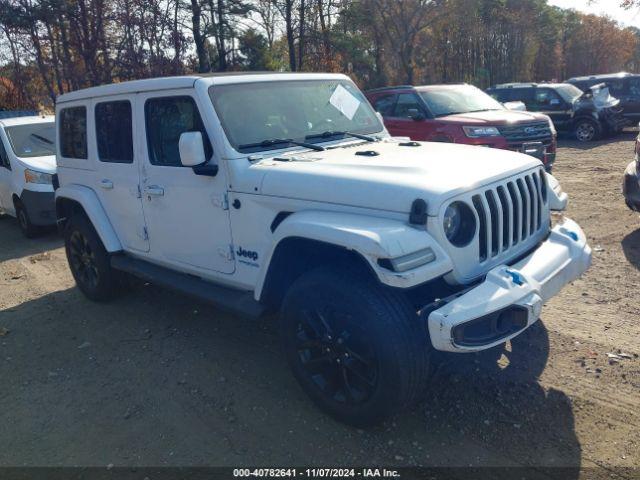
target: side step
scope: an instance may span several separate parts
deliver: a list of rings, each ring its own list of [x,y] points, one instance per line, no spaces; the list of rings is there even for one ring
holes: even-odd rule
[[[178,272],[138,259],[121,254],[111,256],[110,261],[112,268],[129,273],[153,284],[173,290],[206,302],[228,312],[250,318],[258,318],[266,312],[265,306],[255,300],[251,292],[236,290],[211,283],[195,276]]]

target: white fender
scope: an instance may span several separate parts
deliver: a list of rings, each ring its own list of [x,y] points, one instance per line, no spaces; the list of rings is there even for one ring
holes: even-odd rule
[[[424,230],[396,220],[345,213],[318,211],[306,211],[290,215],[276,228],[274,241],[263,262],[255,289],[255,299],[260,298],[273,255],[282,240],[294,237],[318,241],[346,248],[360,254],[367,261],[382,283],[392,286],[406,288],[417,285],[441,276],[453,269],[452,262],[436,241]],[[430,247],[435,254],[435,259],[428,264],[403,272],[394,272],[382,267],[377,263],[378,259],[395,258],[420,251]]]
[[[561,186],[557,179],[551,174],[545,172],[547,179],[549,202],[550,209],[553,211],[561,211],[565,210],[568,202],[568,195],[563,191]]]
[[[64,198],[78,202],[83,208],[101,239],[107,252],[116,252],[122,250],[122,246],[113,227],[110,222],[95,192],[88,187],[76,184],[64,185],[55,191],[56,204],[59,199]]]

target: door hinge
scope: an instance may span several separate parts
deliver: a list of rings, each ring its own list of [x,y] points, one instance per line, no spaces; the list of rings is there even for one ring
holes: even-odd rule
[[[143,198],[142,197],[142,194],[140,184],[138,184],[137,187],[137,194],[136,198],[139,199]]]
[[[224,210],[228,210],[229,208],[228,201],[228,197],[226,193],[225,193],[221,195],[212,195],[212,197],[211,197],[213,205]]]
[[[146,241],[149,239],[147,227],[145,226],[144,225],[141,229],[141,235],[142,239]]]

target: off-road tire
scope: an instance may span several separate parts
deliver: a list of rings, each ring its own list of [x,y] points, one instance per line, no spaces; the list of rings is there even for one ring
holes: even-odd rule
[[[394,413],[415,403],[424,391],[427,382],[431,344],[425,328],[421,326],[416,312],[403,294],[384,287],[368,273],[342,267],[326,266],[305,273],[294,283],[285,296],[281,313],[281,336],[286,356],[294,375],[304,390],[320,408],[342,422],[357,426],[369,426],[380,422]],[[314,354],[321,356],[326,347],[301,348],[301,341],[309,343],[303,325],[318,312],[323,312],[326,322],[334,327],[342,324],[343,329],[337,328],[334,335],[331,355],[340,355],[338,345],[341,335],[351,363],[348,369],[347,363],[337,366],[332,362],[323,363],[325,369],[342,368],[342,373],[337,375],[346,384],[366,386],[360,390],[370,389],[369,394],[355,402],[356,396],[329,392],[331,382],[326,382],[324,391],[317,377],[309,372],[308,366]],[[359,374],[355,376],[352,369],[366,364],[356,360],[361,357],[374,358],[370,365],[375,365],[375,375],[371,375],[371,369],[358,368]],[[356,346],[360,349],[358,356],[350,350]],[[369,372],[366,376],[374,385],[364,381],[364,372]],[[361,354],[365,350],[370,350],[370,355]]]
[[[68,221],[64,229],[65,249],[70,269],[78,287],[89,299],[96,301],[106,301],[113,298],[118,289],[119,284],[116,272],[111,268],[109,255],[90,221],[83,214],[74,214]]]
[[[576,121],[573,132],[576,139],[581,142],[588,142],[595,141],[601,138],[602,134],[602,128],[600,124],[594,120],[589,118],[581,118]]]
[[[22,202],[16,199],[14,205],[16,214],[16,218],[21,231],[24,236],[29,239],[34,238],[40,233],[40,229],[36,226],[31,223],[28,212],[26,208],[22,203]]]

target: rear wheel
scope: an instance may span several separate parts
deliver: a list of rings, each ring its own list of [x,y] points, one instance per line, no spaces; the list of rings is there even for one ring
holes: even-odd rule
[[[116,290],[117,284],[116,274],[111,268],[108,254],[95,230],[86,217],[82,215],[74,215],[69,220],[65,230],[65,248],[69,266],[79,288],[88,298],[97,301],[103,301],[112,298]]]
[[[19,226],[23,234],[27,238],[33,238],[37,236],[39,232],[38,226],[33,225],[29,218],[29,215],[25,206],[18,199],[15,202],[16,219],[17,218]]]
[[[318,406],[342,422],[362,426],[378,423],[402,407],[414,402],[423,390],[426,383],[430,343],[425,330],[420,328],[417,315],[404,296],[384,288],[376,281],[363,273],[331,267],[323,267],[304,274],[291,288],[285,297],[282,314],[282,337],[287,358],[295,376],[305,391]]]
[[[581,142],[588,142],[596,140],[601,137],[602,131],[601,126],[594,120],[587,118],[577,120],[574,129],[574,134],[577,140]]]

